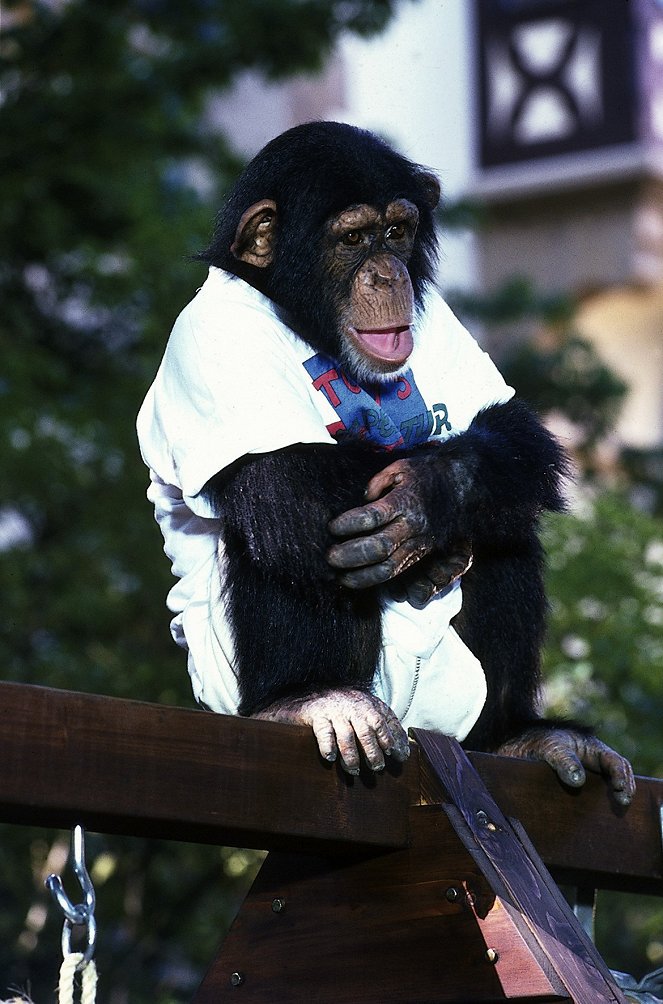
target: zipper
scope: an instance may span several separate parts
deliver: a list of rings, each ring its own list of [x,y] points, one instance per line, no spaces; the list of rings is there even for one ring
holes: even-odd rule
[[[416,657],[415,664],[415,669],[409,699],[406,709],[402,716],[402,721],[407,715],[412,705],[418,683],[421,665],[421,657]]]

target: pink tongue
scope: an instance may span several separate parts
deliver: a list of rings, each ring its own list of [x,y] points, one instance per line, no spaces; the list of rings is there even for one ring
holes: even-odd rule
[[[365,330],[357,330],[357,335],[369,354],[379,359],[392,362],[404,362],[409,356],[413,349],[413,337],[410,327],[405,327],[392,330],[369,331]]]

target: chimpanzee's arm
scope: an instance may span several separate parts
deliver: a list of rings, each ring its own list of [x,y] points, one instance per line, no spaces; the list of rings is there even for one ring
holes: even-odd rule
[[[510,545],[527,538],[533,523],[542,511],[563,508],[560,483],[566,469],[566,459],[556,440],[524,403],[515,400],[480,411],[467,430],[441,443],[431,443],[392,463],[370,481],[366,495],[369,503],[334,518],[329,528],[345,541],[332,546],[327,559],[340,573],[340,581],[352,588],[361,588],[394,578],[427,555],[452,553],[462,541],[476,548],[485,543]]]
[[[313,725],[323,755],[332,760],[339,751],[345,768],[354,773],[360,768],[355,733],[371,766],[379,770],[384,764],[384,751],[403,759],[409,751],[407,738],[392,712],[368,693],[381,649],[381,616],[375,590],[357,592],[341,586],[324,558],[330,539],[327,525],[332,516],[361,501],[367,480],[386,460],[364,450],[315,444],[249,458],[212,479],[204,489],[221,521],[225,555],[224,586],[234,643],[241,698],[240,713]]]
[[[540,651],[544,636],[546,608],[542,576],[542,548],[534,531],[529,538],[507,555],[498,547],[483,546],[477,549],[474,564],[463,580],[463,607],[453,626],[482,664],[487,679],[487,699],[480,717],[463,744],[468,748],[543,760],[554,769],[562,781],[571,786],[581,786],[585,780],[585,768],[608,775],[616,802],[628,805],[636,788],[629,762],[600,741],[589,728],[567,720],[541,719],[539,711]]]
[[[560,486],[567,465],[560,447],[529,409],[517,400],[486,409],[475,418],[467,431],[434,448],[425,449],[391,465],[372,479],[367,494],[370,502],[333,520],[330,527],[337,536],[350,538],[332,547],[327,560],[341,572],[341,581],[354,589],[391,579],[420,587],[428,580],[428,596],[445,583],[443,575],[437,583],[434,574],[424,575],[442,554],[473,551],[475,561],[463,578],[463,607],[455,625],[462,638],[483,664],[489,695],[481,716],[465,743],[473,747],[546,760],[566,783],[576,785],[584,783],[584,766],[608,774],[616,800],[628,805],[635,789],[631,765],[580,725],[540,719],[537,706],[540,680],[539,660],[545,625],[546,605],[542,577],[542,553],[536,530],[541,511],[563,508]]]

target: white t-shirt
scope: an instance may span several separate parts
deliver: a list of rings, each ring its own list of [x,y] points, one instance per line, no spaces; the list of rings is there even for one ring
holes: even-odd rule
[[[159,369],[139,413],[137,425],[142,456],[151,473],[148,493],[164,538],[164,547],[178,581],[168,593],[173,638],[188,651],[188,666],[196,698],[215,711],[236,715],[239,701],[232,640],[220,588],[219,562],[224,562],[218,522],[200,492],[211,477],[244,455],[270,452],[298,443],[335,443],[345,437],[366,439],[380,450],[443,438],[466,429],[481,407],[508,400],[513,394],[495,367],[437,293],[431,291],[415,324],[415,346],[407,373],[373,396],[345,376],[335,362],[316,352],[278,319],[269,300],[243,281],[213,267],[201,289],[177,319]],[[463,602],[458,582],[419,610],[385,596],[382,606],[383,647],[372,688],[391,707],[405,725],[431,728],[463,739],[477,719],[485,699],[485,678],[480,666],[449,624]]]

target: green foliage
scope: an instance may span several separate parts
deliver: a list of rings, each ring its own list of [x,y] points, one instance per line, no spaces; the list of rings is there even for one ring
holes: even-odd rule
[[[501,360],[500,367],[505,379],[542,414],[559,410],[578,427],[584,448],[592,447],[613,428],[620,407],[628,387],[599,357],[591,343],[571,333],[567,333],[551,346],[543,348],[531,342],[521,342],[507,352]]]
[[[165,595],[173,582],[146,496],[147,472],[138,455],[133,419],[156,368],[175,316],[205,277],[189,257],[206,243],[217,205],[239,166],[223,137],[206,128],[208,96],[226,87],[240,71],[253,68],[272,78],[319,69],[341,31],[369,34],[384,27],[399,0],[85,0],[4,2],[0,55],[0,148],[2,152],[2,198],[0,202],[0,359],[0,574],[3,585],[0,642],[3,677],[14,680],[170,703],[191,703],[184,654],[170,641]],[[89,842],[89,858],[99,893],[101,1001],[168,1004],[189,999],[236,906],[239,888],[254,867],[255,853],[95,836]],[[46,857],[63,839],[53,832],[0,827],[0,998],[11,984],[28,988],[36,1001],[51,999],[60,959],[60,915],[47,905],[43,882]]]
[[[459,314],[492,325],[512,323],[525,318],[536,318],[548,323],[569,322],[573,314],[573,301],[565,294],[541,294],[527,277],[515,276],[490,293],[482,295],[464,293],[457,291],[450,294],[448,298],[450,303]],[[465,205],[461,203],[458,212]],[[456,218],[453,212],[452,219]]]
[[[620,459],[627,481],[635,486],[637,496],[641,498],[650,510],[660,517],[663,516],[663,447],[658,446],[651,448],[643,448],[627,447],[622,450]]]
[[[630,758],[637,773],[663,778],[663,747],[660,724],[663,719],[663,688],[660,675],[663,661],[663,521],[635,510],[625,497],[596,489],[583,495],[573,516],[551,515],[545,521],[544,540],[548,556],[548,592],[552,607],[548,642],[544,654],[545,694],[546,710],[554,714],[569,714],[595,726],[601,738]],[[597,945],[611,967],[640,976],[663,963],[663,905],[659,899],[601,891],[597,903]]]
[[[567,713],[596,725],[603,739],[629,756],[637,772],[663,778],[663,749],[660,732],[663,704],[660,668],[663,658],[663,523],[634,509],[627,500],[616,494],[603,491],[587,493],[574,516],[553,515],[546,518],[544,540],[548,556],[548,590],[552,606],[549,636],[544,659],[547,704],[554,713]]]

